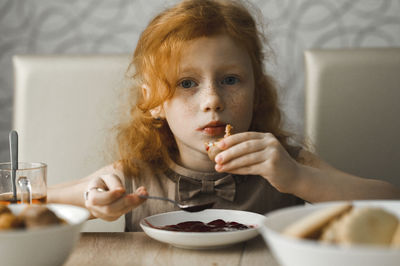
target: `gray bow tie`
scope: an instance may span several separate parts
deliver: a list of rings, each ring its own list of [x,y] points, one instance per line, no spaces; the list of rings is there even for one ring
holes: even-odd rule
[[[208,194],[214,194],[226,200],[230,201],[234,201],[236,190],[236,185],[235,180],[231,174],[227,174],[227,175],[215,181],[211,180],[198,180],[180,175],[178,181],[177,179],[178,187],[179,199],[181,202],[189,200],[194,198],[198,195],[203,193]]]

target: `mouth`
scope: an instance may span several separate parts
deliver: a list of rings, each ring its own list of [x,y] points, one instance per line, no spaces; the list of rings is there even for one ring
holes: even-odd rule
[[[215,136],[223,136],[225,132],[226,123],[224,123],[220,121],[211,121],[211,122],[199,128],[198,131],[200,131],[206,134],[207,135],[214,137]]]

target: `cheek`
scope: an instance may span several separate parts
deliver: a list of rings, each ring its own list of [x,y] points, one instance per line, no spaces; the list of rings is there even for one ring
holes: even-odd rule
[[[252,93],[238,93],[236,96],[231,98],[229,102],[230,107],[228,108],[231,110],[232,116],[234,116],[237,123],[237,130],[242,131],[246,131],[249,129],[251,122],[253,114],[253,102],[254,98]]]
[[[192,117],[194,113],[196,108],[194,104],[189,101],[189,99],[188,99],[182,98],[184,99],[177,100],[173,99],[164,104],[164,108],[167,120],[173,121],[174,123],[178,124],[185,123],[186,119]]]
[[[241,110],[245,111],[246,110],[252,110],[253,102],[253,97],[251,97],[251,95],[244,94],[240,94],[235,97],[230,99],[230,104],[232,109]]]
[[[196,112],[197,108],[196,104],[195,103],[192,99],[188,98],[184,98],[174,103],[175,114],[176,114],[181,117],[192,117],[195,112]]]
[[[244,111],[252,110],[253,108],[254,96],[253,91],[252,91],[243,90],[239,91],[234,94],[233,95],[230,100],[232,108],[237,109]]]

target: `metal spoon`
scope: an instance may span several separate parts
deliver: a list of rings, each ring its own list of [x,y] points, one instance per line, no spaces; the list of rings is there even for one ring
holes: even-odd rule
[[[194,205],[196,204],[189,205],[181,204],[171,199],[165,197],[153,196],[138,195],[138,197],[145,199],[152,199],[168,201],[174,204],[180,208],[181,210],[189,212],[198,212],[207,209],[212,208],[212,206],[216,203],[214,202],[210,202]],[[100,187],[95,187],[91,189],[95,189],[99,192],[103,192],[108,191]],[[89,196],[85,195],[85,199]],[[85,192],[88,194],[89,190]]]
[[[141,198],[148,199],[152,199],[168,201],[174,204],[180,208],[181,210],[189,212],[198,212],[207,209],[211,208],[214,204],[216,202],[210,202],[199,204],[196,205],[196,204],[189,205],[181,204],[171,199],[163,197],[155,196],[153,196],[137,195]]]
[[[16,172],[18,169],[18,135],[16,131],[12,129],[9,134],[10,155],[11,163],[11,172],[12,188],[13,196],[11,202],[12,203],[17,203],[17,199],[16,180]]]

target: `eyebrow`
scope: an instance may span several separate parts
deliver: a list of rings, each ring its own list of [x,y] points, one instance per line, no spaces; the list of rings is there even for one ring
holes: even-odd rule
[[[186,68],[179,69],[179,73],[190,73],[197,72],[197,69],[193,67],[184,67]]]
[[[240,66],[236,64],[228,64],[226,65],[221,66],[216,70],[221,71],[226,71],[230,70],[242,72],[247,70],[245,68]],[[190,67],[186,67],[179,70],[180,73],[194,73],[198,72],[198,69],[194,67],[188,66]]]
[[[229,65],[224,65],[218,69],[221,70],[229,70],[244,71],[245,69],[244,67],[237,64],[229,64],[231,65],[227,64]]]

